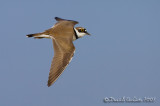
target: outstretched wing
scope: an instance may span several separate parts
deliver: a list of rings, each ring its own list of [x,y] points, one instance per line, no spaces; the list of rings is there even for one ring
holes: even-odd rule
[[[55,17],[55,20],[59,22],[64,21],[70,21],[70,24],[71,22],[74,26],[75,25],[79,23],[77,21],[64,19],[57,17]]]
[[[75,48],[72,42],[72,40],[66,39],[53,39],[54,52],[54,56],[52,62],[49,75],[48,83],[48,87],[52,85],[62,73],[71,60],[74,54]]]

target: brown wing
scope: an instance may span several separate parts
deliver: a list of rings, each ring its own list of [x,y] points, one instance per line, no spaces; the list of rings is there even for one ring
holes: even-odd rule
[[[73,20],[68,20],[57,17],[55,17],[56,21],[59,21],[51,28],[54,28],[60,25],[60,26],[63,25],[64,27],[69,26],[75,27],[73,26],[79,23],[78,22]]]
[[[73,23],[74,25],[77,24],[78,24],[78,22],[73,20],[68,20],[57,17],[55,17],[56,21],[69,21]]]
[[[62,73],[71,60],[74,54],[75,48],[72,42],[72,40],[68,39],[53,39],[54,52],[54,56],[52,62],[49,75],[48,83],[48,87],[52,85]]]

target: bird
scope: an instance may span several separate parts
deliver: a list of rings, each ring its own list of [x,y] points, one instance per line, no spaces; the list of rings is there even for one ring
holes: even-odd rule
[[[75,51],[75,47],[73,43],[73,41],[74,41],[86,35],[90,35],[85,28],[81,27],[74,27],[75,25],[79,23],[79,22],[72,20],[63,19],[58,17],[55,17],[56,22],[57,21],[54,25],[54,26],[49,29],[45,30],[44,32],[31,34],[26,35],[26,37],[30,38],[31,37],[36,38],[34,39],[38,39],[47,38],[52,39],[54,51],[54,55],[51,63],[50,72],[49,70],[48,84],[47,84],[49,88],[55,81],[56,81],[71,61]]]

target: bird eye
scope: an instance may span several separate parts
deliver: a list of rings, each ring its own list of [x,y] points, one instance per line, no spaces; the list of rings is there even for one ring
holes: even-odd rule
[[[81,32],[84,32],[84,29],[81,29]]]
[[[77,31],[81,32],[86,32],[86,29],[82,28]]]

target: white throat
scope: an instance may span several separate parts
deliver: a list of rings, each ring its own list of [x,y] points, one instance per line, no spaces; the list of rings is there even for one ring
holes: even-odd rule
[[[75,28],[73,29],[76,31],[78,38],[80,38],[84,36],[85,34],[86,36],[86,33],[82,33],[78,32],[79,31]]]

